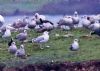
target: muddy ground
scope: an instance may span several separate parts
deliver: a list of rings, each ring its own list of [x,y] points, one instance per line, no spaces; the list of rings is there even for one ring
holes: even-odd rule
[[[90,61],[76,62],[61,62],[63,63],[58,62],[54,63],[50,62],[52,63],[37,64],[33,64],[32,66],[32,64],[21,67],[13,67],[7,68],[6,65],[2,64],[0,66],[0,71],[100,71],[100,60],[92,60]]]

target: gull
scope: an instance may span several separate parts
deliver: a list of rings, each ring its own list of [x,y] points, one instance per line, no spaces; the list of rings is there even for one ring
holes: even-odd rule
[[[33,29],[36,27],[36,22],[33,18],[29,24],[28,23],[28,28]]]
[[[72,16],[64,16],[63,18],[59,20],[58,25],[59,28],[61,25],[65,25],[71,27],[69,28],[73,28],[74,24],[73,26],[73,21]]]
[[[12,53],[10,54],[15,54],[17,50],[17,47],[15,42],[12,42],[8,49],[8,52]]]
[[[70,49],[72,51],[76,51],[80,48],[79,47],[78,39],[74,39],[73,43],[71,44]]]
[[[36,23],[37,25],[41,25],[42,24],[40,19],[45,20],[47,18],[43,15],[38,14],[40,13],[35,13],[34,18],[35,16]]]
[[[42,44],[40,43],[45,43],[49,40],[49,36],[48,33],[50,32],[45,31],[43,34],[43,35],[36,37],[38,38],[34,38],[33,37],[32,42],[38,43]],[[40,44],[40,48],[43,49],[41,46]]]
[[[16,51],[15,56],[17,57],[21,57],[21,58],[25,57],[25,51],[24,46],[25,45],[21,44],[19,49]]]
[[[16,36],[16,40],[17,39],[22,42],[26,40],[27,38],[27,31],[25,29],[24,32],[20,33]]]
[[[79,22],[79,18],[78,13],[76,10],[74,13],[74,16],[72,16],[73,24],[78,27]]]
[[[100,29],[100,25],[99,21],[94,22],[96,23],[90,25],[89,28],[89,29],[93,31],[96,30]]]
[[[1,15],[0,16],[0,27],[2,27],[5,21],[4,17]]]
[[[7,26],[6,29],[2,37],[2,38],[6,38],[11,37],[11,32],[9,28]]]
[[[38,32],[51,31],[54,27],[54,23],[52,23],[52,22],[48,20],[44,20],[40,19],[41,25],[39,25],[39,29],[37,29]]]
[[[82,17],[81,22],[83,26],[83,27],[88,29],[88,28],[91,24],[90,20],[88,20],[88,17],[86,15]]]

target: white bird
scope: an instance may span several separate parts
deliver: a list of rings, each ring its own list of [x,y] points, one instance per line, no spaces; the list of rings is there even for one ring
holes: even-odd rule
[[[97,15],[96,16],[96,20],[98,20],[100,24],[100,14],[99,14]]]
[[[65,25],[71,27],[72,29],[74,25],[73,24],[72,16],[64,16],[63,18],[59,20],[58,25],[58,26]]]
[[[90,25],[89,28],[90,30],[94,31],[100,29],[100,25],[99,21],[94,22],[96,23]]]
[[[8,49],[8,52],[12,53],[10,54],[15,54],[17,50],[17,47],[15,42],[12,42]]]
[[[38,38],[34,38],[33,37],[32,42],[39,43],[45,43],[49,40],[49,36],[48,33],[50,32],[45,31],[43,34],[43,35],[36,37]],[[41,46],[40,44],[40,48],[43,49]]]
[[[20,28],[21,27],[22,21],[21,19],[16,19],[18,20],[14,22],[11,26],[15,28]]]
[[[9,28],[10,27],[6,27],[6,30],[3,35],[2,38],[6,38],[11,37],[11,32]]]
[[[25,16],[23,19],[21,26],[21,27],[25,28],[23,27],[27,27],[25,26],[29,24],[29,17]]]
[[[46,20],[46,17],[43,15],[38,14],[40,13],[35,13],[35,17],[36,19],[40,19],[41,17],[42,20]]]
[[[85,17],[82,17],[81,24],[82,22],[83,27],[88,28],[91,23],[90,20],[87,19],[87,16],[83,16]]]
[[[91,24],[95,23],[96,17],[95,15],[92,15],[88,17],[88,19],[91,23]]]
[[[25,58],[25,51],[24,46],[25,45],[21,44],[19,49],[16,51],[15,56],[23,58],[24,56]]]
[[[0,16],[0,28],[4,23],[5,21],[3,16],[1,14]]]
[[[36,27],[36,22],[33,18],[29,24],[28,22],[28,28],[33,29]]]
[[[44,15],[40,15],[38,13],[35,13],[34,17],[35,16],[35,21],[36,21],[36,24],[41,25],[42,23],[41,23],[41,20],[46,20],[46,17]],[[40,19],[41,19],[41,20]]]
[[[47,22],[48,23],[43,23],[43,27],[46,28],[44,29],[48,31],[53,29],[54,27],[51,23]]]
[[[70,47],[70,50],[75,51],[79,49],[79,46],[78,39],[74,39],[74,40]]]
[[[79,12],[75,11],[73,17],[72,15],[73,24],[77,26],[78,27],[79,22],[79,18],[78,13]]]
[[[20,33],[16,36],[16,40],[17,39],[22,42],[26,40],[28,35],[27,36],[27,31],[25,29],[24,32]]]
[[[39,29],[37,29],[37,33],[38,32],[51,31],[54,27],[54,23],[52,23],[52,22],[48,20],[44,20],[40,19],[41,23],[41,25],[39,25]]]
[[[26,17],[22,19],[16,19],[18,20],[14,22],[11,26],[17,29],[22,28],[24,29],[29,22],[29,18],[27,17]]]

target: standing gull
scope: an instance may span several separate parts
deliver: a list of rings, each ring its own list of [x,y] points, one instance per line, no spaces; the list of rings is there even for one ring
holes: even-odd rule
[[[79,18],[78,13],[76,10],[74,13],[74,16],[72,16],[73,23],[77,28],[79,23]]]
[[[11,54],[15,54],[17,50],[17,46],[16,46],[15,42],[12,42],[8,49],[8,50]]]
[[[23,58],[24,56],[25,58],[25,51],[24,46],[25,45],[21,44],[19,49],[16,51],[15,56]]]
[[[0,27],[2,27],[5,21],[3,16],[1,14],[0,16]]]
[[[80,48],[79,47],[78,39],[74,39],[73,43],[71,44],[70,49],[72,51],[76,51]]]
[[[45,20],[40,19],[42,24],[41,26],[40,24],[40,29],[38,30],[39,32],[50,31],[54,28],[54,25],[51,21]]]
[[[100,29],[100,25],[99,21],[94,22],[96,23],[90,25],[89,28],[89,29],[93,31],[96,30]]]
[[[6,26],[6,30],[3,35],[2,38],[6,38],[11,37],[11,32],[9,28],[7,27]]]
[[[89,21],[87,16],[83,16],[81,20],[81,22],[83,26],[83,27],[88,29],[91,24],[90,19]]]
[[[28,28],[33,29],[36,27],[36,22],[33,18],[29,24],[28,22]]]
[[[17,39],[22,42],[24,42],[27,38],[27,31],[25,29],[24,32],[20,33],[16,36],[16,40]]]
[[[72,29],[74,25],[73,24],[72,16],[64,16],[63,18],[59,20],[58,25],[59,28],[61,25],[65,25],[70,27]]]
[[[45,20],[47,18],[43,15],[38,14],[40,13],[35,13],[34,17],[35,17],[36,24],[38,25],[42,25],[41,20],[39,19]]]
[[[34,38],[33,37],[32,42],[38,43],[45,43],[49,40],[49,36],[48,33],[50,32],[45,31],[43,34],[43,35],[36,37],[38,38]],[[41,46],[41,44],[40,44],[40,48],[43,49]]]

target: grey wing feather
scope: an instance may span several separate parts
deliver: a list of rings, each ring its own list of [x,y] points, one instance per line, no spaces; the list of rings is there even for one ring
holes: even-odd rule
[[[26,35],[25,35],[22,33],[19,34],[15,37],[20,40],[22,40],[26,39]]]
[[[45,37],[40,37],[42,36],[36,38],[35,37],[34,42],[39,42],[45,39],[43,38]]]

